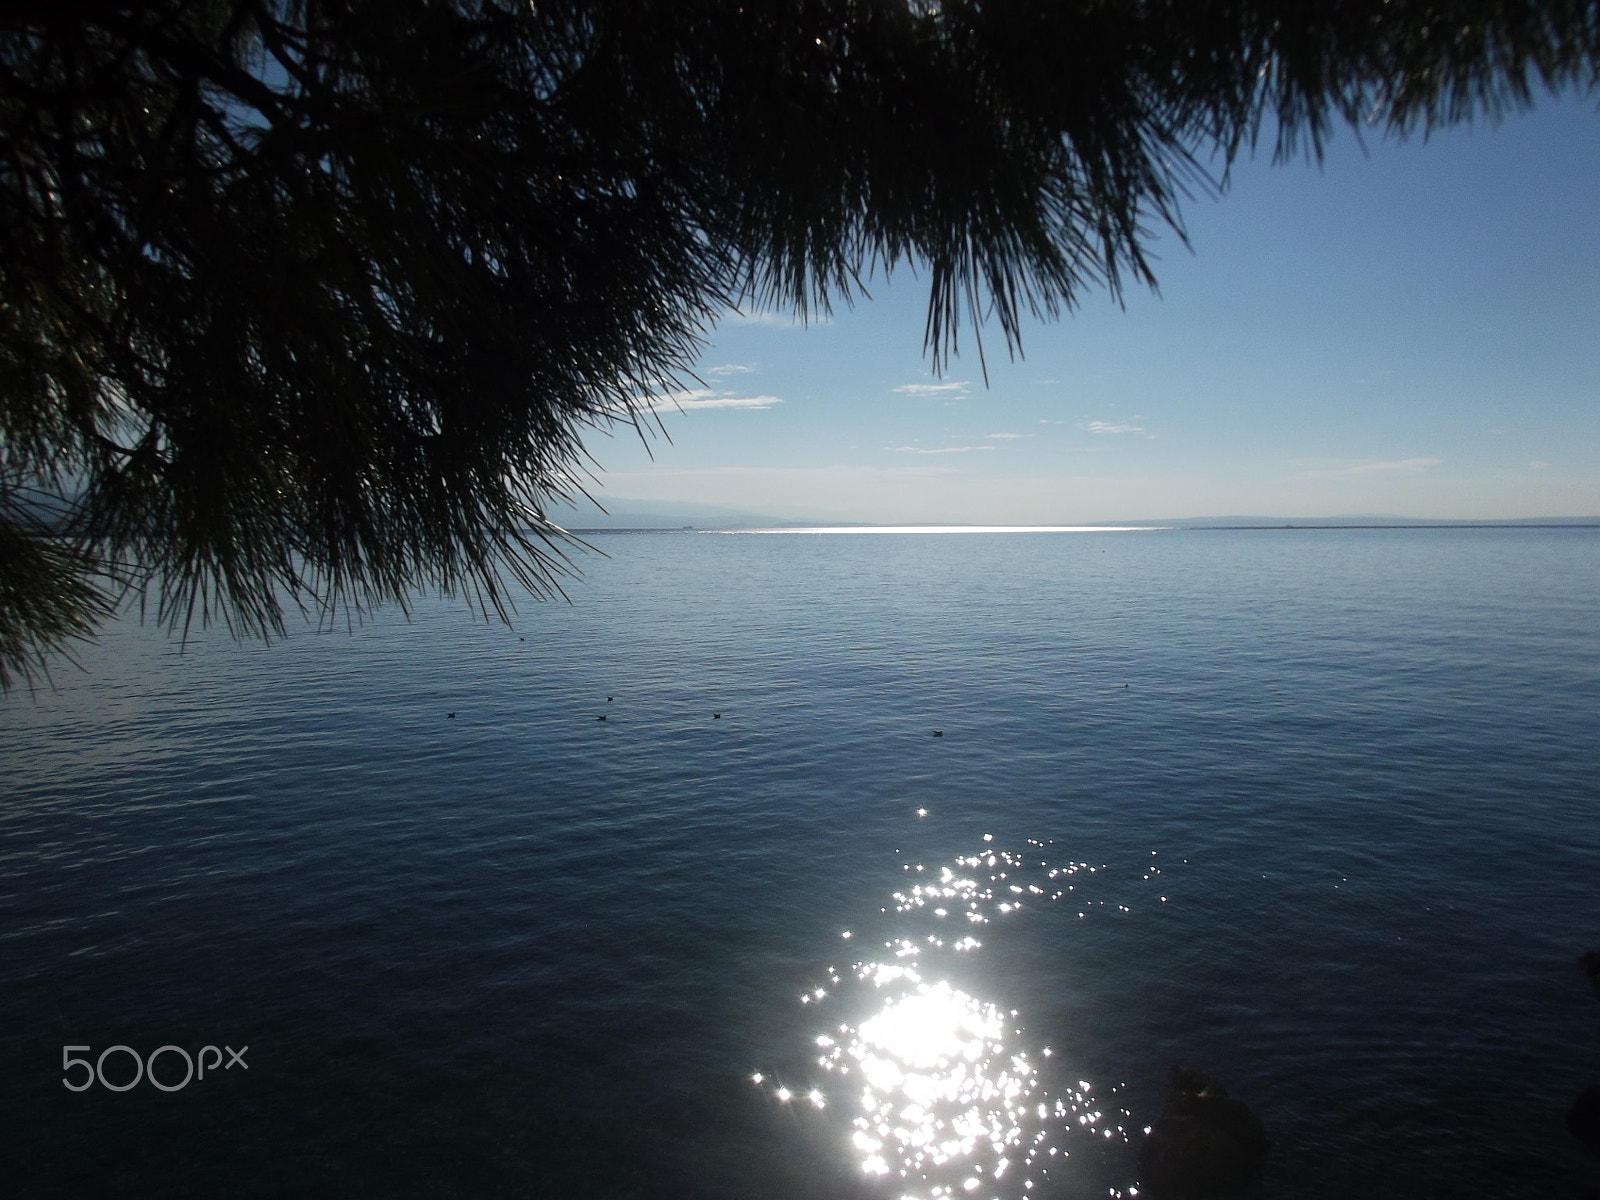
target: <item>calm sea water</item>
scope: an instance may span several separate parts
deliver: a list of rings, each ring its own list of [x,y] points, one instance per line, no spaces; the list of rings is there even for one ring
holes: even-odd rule
[[[1600,1006],[1573,961],[1600,940],[1600,530],[1568,529],[1081,533],[970,536],[620,535],[598,537],[569,605],[527,605],[512,631],[440,603],[264,648],[209,634],[180,647],[135,621],[117,626],[49,691],[0,700],[0,1110],[6,1191],[19,1196],[1081,1197],[1129,1194],[1171,1062],[1204,1068],[1257,1111],[1272,1141],[1264,1197],[1587,1196],[1600,1174],[1562,1127],[1570,1099],[1600,1076]],[[208,1045],[244,1053],[177,1088],[190,1058]]]

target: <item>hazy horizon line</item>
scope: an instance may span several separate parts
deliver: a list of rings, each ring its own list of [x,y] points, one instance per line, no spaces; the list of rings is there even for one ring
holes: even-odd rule
[[[755,525],[621,525],[563,528],[575,534],[632,533],[676,533],[812,535],[1070,533],[1189,531],[1416,529],[1600,528],[1600,516],[1560,518],[1459,519],[1247,518],[1188,518],[1176,520],[1061,525],[993,524],[966,524],[943,522],[885,524],[863,523],[826,524],[802,522]]]

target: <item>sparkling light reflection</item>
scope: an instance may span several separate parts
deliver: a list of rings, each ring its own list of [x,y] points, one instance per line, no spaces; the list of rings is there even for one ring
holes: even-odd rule
[[[1004,850],[985,834],[980,849],[940,865],[902,860],[897,888],[875,916],[840,934],[861,957],[847,972],[831,965],[797,997],[807,1008],[827,1009],[833,1023],[809,1033],[809,1067],[790,1063],[783,1081],[758,1071],[751,1080],[792,1114],[808,1111],[822,1138],[847,1148],[867,1179],[882,1181],[885,1200],[943,1200],[970,1195],[979,1200],[1012,1200],[1062,1192],[1131,1197],[1133,1120],[1127,1108],[1096,1097],[1089,1081],[1065,1074],[1074,1066],[1058,1045],[1029,1044],[1025,1016],[984,997],[988,978],[975,961],[990,938],[1006,938],[1019,913],[1048,911],[1060,900],[1059,919],[1123,920],[1163,909],[1133,902],[1156,896],[1171,883],[1148,859],[1131,872],[1078,860],[1053,864],[1041,856],[1047,845],[1031,838],[1022,852]],[[1126,1148],[1106,1158],[1107,1142]]]
[[[1003,1016],[994,1005],[982,1002],[944,981],[928,984],[906,971],[911,990],[899,993],[862,1024],[848,1044],[835,1052],[834,1059],[853,1058],[864,1077],[853,1139],[866,1173],[927,1176],[929,1167],[960,1161],[971,1164],[981,1146],[996,1154],[1021,1142],[1020,1116],[1033,1089],[1035,1072],[1022,1054],[1006,1056]],[[997,1177],[1006,1169],[1004,1156],[990,1162],[990,1171]]]

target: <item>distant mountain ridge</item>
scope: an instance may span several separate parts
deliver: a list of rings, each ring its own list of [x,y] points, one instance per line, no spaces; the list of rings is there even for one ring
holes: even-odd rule
[[[796,520],[722,506],[685,502],[610,499],[604,512],[594,505],[558,506],[547,511],[548,518],[564,528],[575,531],[594,530],[669,530],[690,527],[700,529],[742,529],[815,526],[831,523],[811,520]]]
[[[1326,517],[1219,516],[1130,523],[1167,525],[1185,528],[1345,528],[1424,527],[1590,526],[1600,524],[1600,516],[1571,516],[1494,519],[1454,519],[1416,518],[1386,514],[1355,514]]]

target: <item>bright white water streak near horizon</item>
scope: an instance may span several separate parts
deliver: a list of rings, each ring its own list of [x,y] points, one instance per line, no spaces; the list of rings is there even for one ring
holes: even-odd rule
[[[1168,530],[1173,527],[1152,525],[1100,526],[973,526],[963,525],[929,526],[916,525],[912,526],[855,526],[729,530],[704,530],[696,532],[719,534],[996,534],[1017,533],[1096,533]]]
[[[1024,1014],[983,996],[981,958],[988,929],[1029,909],[1059,904],[1105,907],[1106,899],[1089,897],[1098,867],[1086,862],[1053,863],[1039,855],[1045,844],[1029,839],[1030,849],[1018,853],[996,848],[986,833],[983,847],[934,869],[912,861],[900,864],[906,880],[882,909],[882,929],[841,931],[846,946],[873,939],[874,948],[843,973],[829,964],[826,984],[800,994],[799,1002],[845,1018],[815,1033],[817,1078],[803,1081],[756,1071],[750,1078],[773,1102],[821,1110],[839,1106],[849,1117],[849,1129],[834,1128],[867,1179],[881,1181],[896,1200],[944,1200],[948,1197],[1018,1198],[1041,1194],[1034,1189],[1076,1181],[1072,1153],[1100,1142],[1130,1142],[1130,1110],[1096,1100],[1093,1085],[1047,1045],[1031,1046]],[[1146,866],[1142,880],[1159,890],[1161,869]],[[1137,1185],[1109,1191],[1111,1197],[1137,1197]]]

